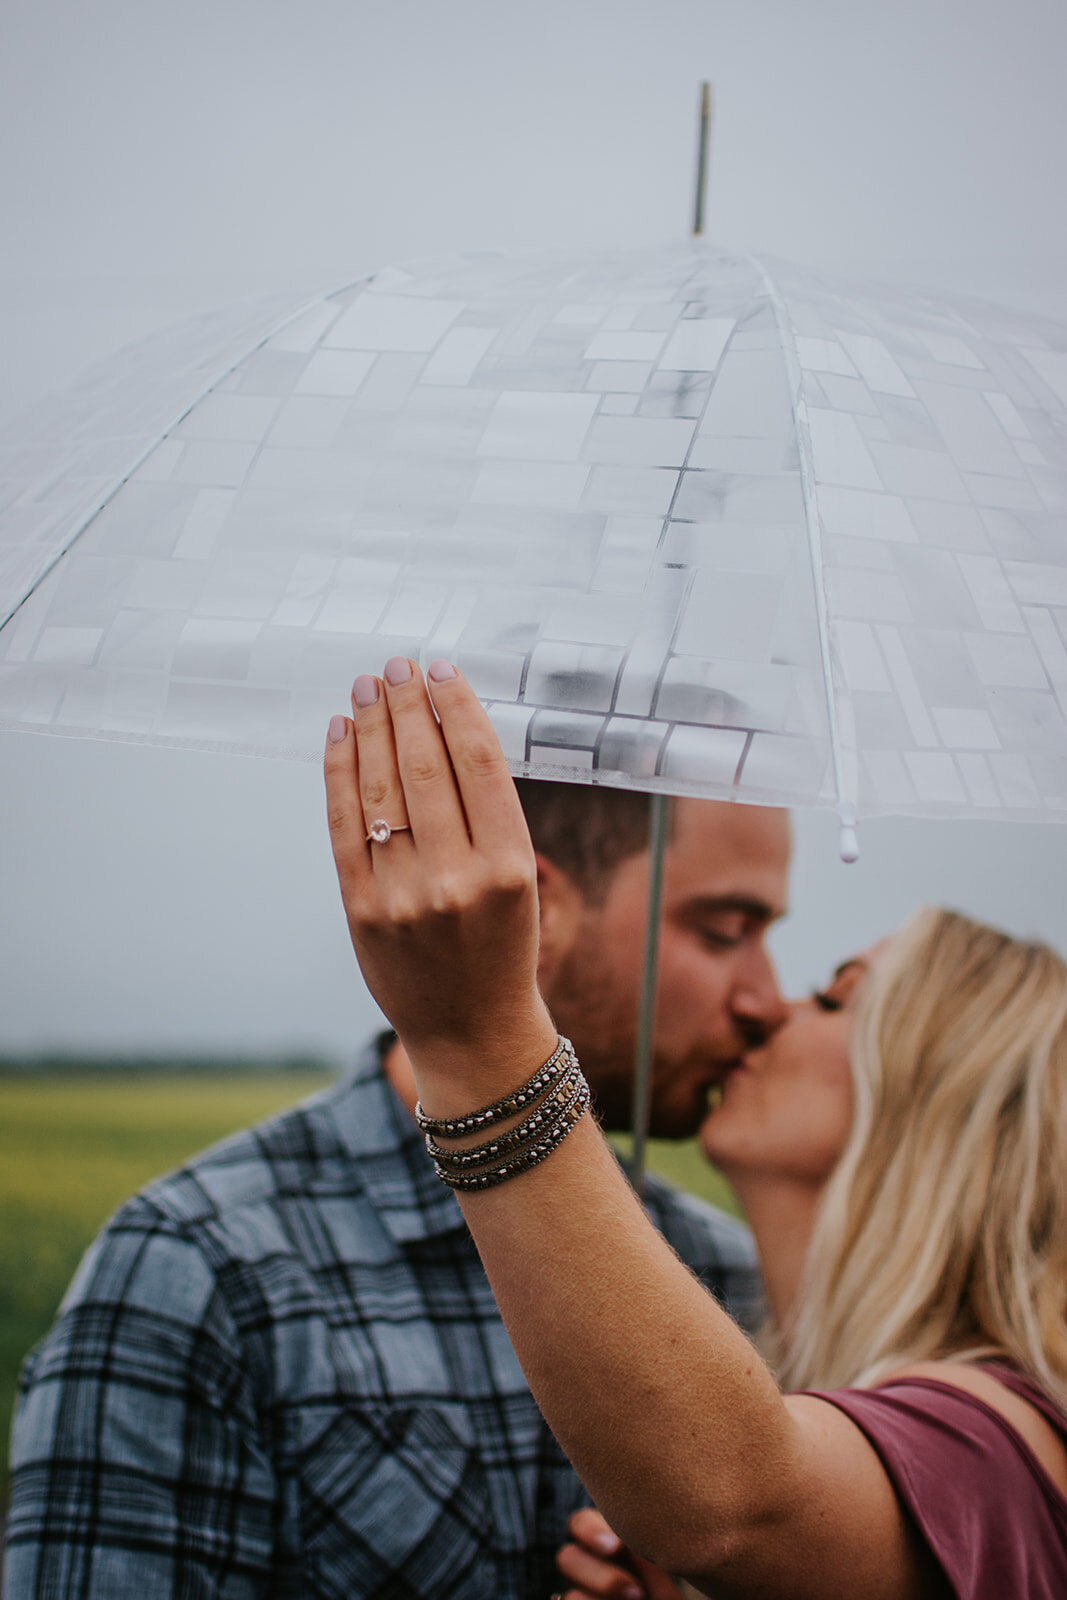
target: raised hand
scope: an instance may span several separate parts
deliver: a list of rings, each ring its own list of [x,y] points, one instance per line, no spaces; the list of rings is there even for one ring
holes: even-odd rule
[[[467,1108],[518,1082],[552,1051],[557,1036],[536,988],[538,926],[535,860],[524,817],[498,741],[483,709],[464,678],[445,661],[429,667],[433,705],[419,669],[399,656],[386,663],[383,680],[363,675],[353,685],[352,718],[333,717],[326,746],[325,775],[331,840],[352,941],[368,987],[404,1042],[416,1070],[424,1103],[438,1115]],[[379,819],[394,830],[380,842],[368,837]]]

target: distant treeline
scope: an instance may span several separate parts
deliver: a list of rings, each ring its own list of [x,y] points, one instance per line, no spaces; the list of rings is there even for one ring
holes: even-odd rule
[[[341,1070],[337,1062],[322,1057],[305,1054],[277,1056],[241,1056],[83,1055],[46,1053],[22,1056],[0,1056],[0,1076],[53,1075],[85,1076],[94,1075],[199,1075],[332,1074]]]

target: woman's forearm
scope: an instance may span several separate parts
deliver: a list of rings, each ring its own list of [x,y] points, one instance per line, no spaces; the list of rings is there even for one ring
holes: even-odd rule
[[[628,1544],[671,1571],[696,1576],[745,1565],[745,1547],[766,1537],[777,1521],[798,1511],[799,1431],[765,1365],[744,1336],[650,1226],[592,1119],[585,1117],[549,1161],[487,1194],[459,1197],[510,1335],[538,1403],[597,1504]]]

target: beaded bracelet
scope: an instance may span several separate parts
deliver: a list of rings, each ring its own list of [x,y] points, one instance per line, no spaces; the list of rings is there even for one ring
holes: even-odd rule
[[[512,1152],[532,1145],[540,1134],[550,1128],[579,1099],[585,1081],[576,1058],[572,1056],[568,1067],[531,1114],[509,1131],[488,1142],[458,1151],[448,1151],[427,1134],[425,1140],[428,1153],[449,1172],[460,1172],[474,1166],[480,1166],[504,1157]]]
[[[591,1093],[583,1075],[576,1099],[534,1145],[528,1147],[508,1161],[487,1171],[462,1173],[448,1171],[436,1160],[435,1169],[438,1177],[453,1189],[468,1192],[480,1191],[496,1186],[538,1165],[554,1152],[573,1129],[589,1107]]]
[[[574,1057],[573,1045],[561,1034],[556,1048],[546,1061],[519,1089],[476,1111],[455,1119],[434,1119],[425,1115],[420,1102],[416,1102],[415,1115],[418,1126],[423,1133],[456,1138],[483,1127],[495,1125],[520,1111],[540,1096],[566,1071]]]

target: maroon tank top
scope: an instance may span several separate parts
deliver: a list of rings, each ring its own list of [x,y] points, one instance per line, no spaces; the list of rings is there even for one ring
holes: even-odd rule
[[[868,1390],[811,1391],[839,1408],[860,1428],[877,1452],[898,1495],[942,1569],[956,1600],[1064,1600],[1067,1595],[1067,1502],[1021,1436],[1002,1415],[973,1394],[934,1379],[907,1376]],[[1028,1378],[998,1364],[977,1364],[1039,1410],[1067,1445],[1067,1419]]]

